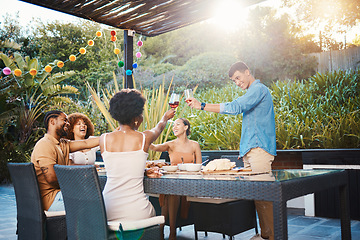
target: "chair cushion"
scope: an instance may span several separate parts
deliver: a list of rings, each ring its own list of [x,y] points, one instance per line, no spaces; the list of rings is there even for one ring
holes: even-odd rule
[[[219,204],[231,202],[239,200],[237,199],[224,199],[218,198],[202,197],[187,197],[187,201],[192,202],[206,203]]]
[[[44,211],[44,212],[46,216],[46,217],[50,217],[59,216],[66,215],[65,211]]]
[[[146,195],[150,197],[151,195],[151,197],[155,197],[159,198],[160,194],[146,193]]]
[[[164,216],[155,216],[155,217],[139,220],[118,221],[108,221],[108,226],[110,230],[114,231],[118,231],[121,224],[123,231],[128,231],[140,229],[149,227],[155,225],[162,224],[166,221],[165,220]]]

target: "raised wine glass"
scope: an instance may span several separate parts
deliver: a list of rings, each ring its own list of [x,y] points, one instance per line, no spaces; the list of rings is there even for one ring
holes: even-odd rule
[[[169,105],[173,110],[177,110],[176,109],[179,105],[180,95],[175,93],[172,93],[169,100]]]
[[[193,98],[193,93],[192,89],[185,89],[184,92],[184,97],[186,102],[188,103],[190,101],[186,100],[189,98]],[[192,113],[192,107],[191,109],[191,115],[188,117],[195,117],[197,116]]]

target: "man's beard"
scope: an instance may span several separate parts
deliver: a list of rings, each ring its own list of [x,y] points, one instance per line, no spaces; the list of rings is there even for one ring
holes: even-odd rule
[[[64,126],[62,126],[62,128],[57,129],[56,132],[58,136],[62,137],[66,137],[68,134],[68,133],[64,128]]]

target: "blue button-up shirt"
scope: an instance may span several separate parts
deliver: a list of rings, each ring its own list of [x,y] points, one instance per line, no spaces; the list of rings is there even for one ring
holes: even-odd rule
[[[250,86],[245,94],[231,102],[220,104],[220,113],[225,114],[230,114],[235,115],[243,113],[242,130],[240,144],[240,157],[244,156],[248,152],[253,148],[259,147],[272,155],[276,156],[276,143],[275,120],[274,110],[272,98],[269,89],[263,84],[259,80],[255,80]]]

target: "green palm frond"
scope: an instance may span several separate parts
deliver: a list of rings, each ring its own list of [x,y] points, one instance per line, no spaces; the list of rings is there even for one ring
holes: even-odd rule
[[[19,44],[13,41],[7,40],[3,40],[5,41],[0,40],[0,47],[3,48],[11,48],[16,50],[20,50],[22,45],[23,44]]]
[[[79,93],[77,88],[74,87],[69,85],[61,85],[57,84],[55,85],[51,85],[46,88],[43,89],[43,94],[48,97],[50,96],[54,96],[60,94],[77,94]]]
[[[162,85],[158,89],[148,90],[143,90],[142,93],[147,101],[144,107],[144,121],[139,128],[139,131],[143,131],[147,129],[153,129],[156,125],[161,119],[165,112],[168,108],[168,99],[170,91],[170,87],[168,89],[165,94]],[[108,89],[103,89],[99,91],[102,93],[102,99],[99,93],[94,90],[87,81],[87,86],[94,101],[106,120],[109,125],[110,129],[114,131],[118,124],[111,116],[108,110],[109,106],[109,102],[111,98],[115,93],[119,91],[115,74],[114,77],[114,87],[112,91]],[[171,130],[170,123],[167,127],[155,142],[156,143],[161,143],[166,142],[170,134]],[[149,151],[149,159],[159,159],[161,153]],[[171,86],[173,80],[171,80],[170,86]]]
[[[94,101],[101,112],[105,118],[105,119],[109,125],[110,129],[113,131],[115,130],[117,126],[117,122],[113,119],[108,111],[108,109],[103,102],[100,97],[97,93],[94,88],[93,89],[87,81],[86,83],[87,87],[90,92],[91,96],[92,96]]]
[[[53,103],[56,104],[60,104],[67,103],[69,104],[73,102],[74,101],[70,98],[62,96],[56,96],[52,98]]]
[[[68,72],[58,73],[57,73],[49,77],[44,81],[43,81],[41,85],[40,85],[42,89],[45,89],[49,87],[50,86],[55,85],[75,75],[75,72],[73,71],[66,71]]]

